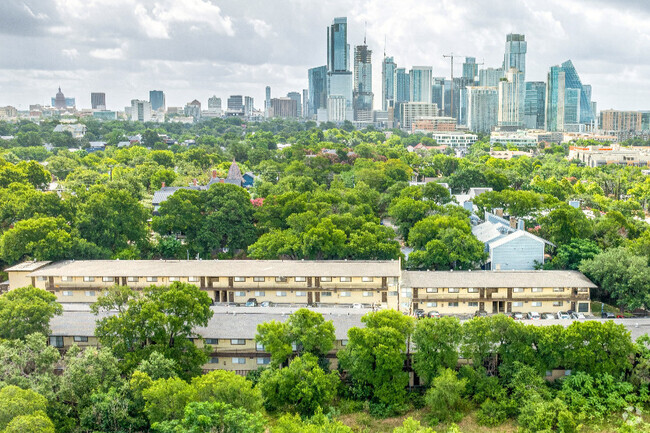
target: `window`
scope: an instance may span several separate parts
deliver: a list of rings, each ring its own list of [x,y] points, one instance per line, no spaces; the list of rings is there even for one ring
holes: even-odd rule
[[[253,277],[253,281],[256,282],[265,282],[265,277]]]
[[[306,282],[306,277],[295,277],[295,281],[298,282]]]
[[[256,350],[259,351],[265,351],[265,348],[263,344],[258,342],[256,344]]]
[[[73,277],[69,276],[62,276],[60,281],[69,282],[73,281]],[[41,278],[40,276],[39,278]]]
[[[534,287],[533,289],[532,287],[532,292],[542,292],[543,290],[543,288],[538,287]]]
[[[478,302],[468,302],[468,306],[471,307],[478,307]]]
[[[287,277],[276,277],[275,280],[276,282],[281,283],[286,283],[287,281]]]
[[[362,282],[373,282],[374,278],[372,277],[362,277]]]
[[[396,285],[398,282],[398,278],[396,277],[389,277],[387,280],[387,284],[394,285]]]
[[[296,291],[295,293],[297,297],[303,297],[307,295],[307,292],[303,291]]]
[[[438,293],[438,288],[427,288],[426,291],[426,293]]]
[[[245,339],[231,339],[231,345],[245,345],[246,341]]]
[[[287,292],[285,291],[276,291],[276,296],[279,297],[285,297],[287,296]]]
[[[342,291],[344,292],[340,292],[340,297],[349,297],[351,296],[351,292],[347,291]]]
[[[524,290],[523,288],[513,288],[513,292],[517,293],[521,293],[525,291]]]
[[[565,370],[565,376],[570,376],[572,372],[572,370]]]
[[[587,313],[589,312],[589,303],[580,302],[582,303],[578,303],[578,312]]]
[[[552,372],[551,370],[547,370],[545,374],[547,376],[545,377],[549,377],[552,376]]]
[[[564,288],[560,287],[556,287],[552,289],[554,290],[552,291],[557,292],[564,292]]]
[[[85,291],[85,296],[90,297],[94,297],[95,295],[95,291]]]
[[[553,304],[554,307],[559,307],[563,306],[563,301],[554,301]]]
[[[74,342],[88,342],[88,337],[86,336],[74,336],[73,339]]]
[[[206,344],[211,345],[217,345],[218,343],[218,339],[214,338],[206,338],[205,341]]]
[[[128,277],[127,280],[129,282],[137,282],[139,281],[139,277]]]
[[[542,306],[542,302],[538,301],[535,301],[530,304],[534,307],[540,307]]]
[[[320,280],[322,282],[330,282],[332,281],[331,277],[321,277]]]
[[[457,302],[449,302],[448,305],[450,307],[458,307],[459,303]]]
[[[348,345],[348,341],[347,339],[343,339],[342,341],[341,339],[341,344],[342,346],[346,346]]]
[[[257,365],[266,365],[270,364],[270,357],[258,357],[257,360]]]
[[[114,277],[102,277],[102,281],[105,282],[114,282]]]
[[[340,282],[351,282],[351,277],[340,277]]]
[[[86,276],[84,278],[83,276],[83,281],[86,282],[94,282],[95,280],[95,278],[94,277]]]
[[[296,342],[293,342],[291,345],[293,351],[297,351],[298,347]]]
[[[513,302],[512,305],[514,307],[523,307],[523,302],[519,301],[520,302]]]
[[[234,282],[245,282],[246,280],[246,278],[244,277],[234,277]]]
[[[71,291],[63,291],[62,294],[64,296],[73,296],[73,292]]]
[[[436,307],[438,306],[437,302],[427,302],[426,305],[428,307]]]
[[[235,364],[245,364],[246,362],[246,358],[240,357],[233,357],[232,359],[232,363]]]
[[[324,297],[330,297],[332,296],[332,292],[321,292],[321,296]]]
[[[479,291],[479,289],[477,288],[468,288],[467,291],[469,293],[478,293]]]
[[[459,289],[457,288],[449,288],[448,291],[450,293],[459,293]]]
[[[398,292],[396,291],[388,291],[388,296],[397,296],[398,294]]]
[[[244,297],[246,296],[246,292],[244,291],[238,291],[234,292],[234,295],[238,297]]]
[[[214,364],[218,364],[219,362],[219,358],[217,357],[211,357],[209,363]]]
[[[254,293],[256,297],[264,297],[265,295],[265,291],[255,291]]]
[[[180,281],[180,277],[169,277],[169,281],[172,282],[176,282]]]
[[[63,343],[63,337],[61,336],[51,336],[49,340],[50,346],[52,346],[58,348],[62,348],[64,344]]]
[[[47,281],[47,277],[45,276],[38,276],[37,279],[37,281]]]
[[[363,293],[363,297],[371,297],[373,296],[373,292],[371,291],[364,291]]]
[[[149,282],[156,282],[158,281],[158,277],[146,277],[146,281]]]
[[[199,282],[200,278],[195,276],[192,276],[188,277],[188,282]]]

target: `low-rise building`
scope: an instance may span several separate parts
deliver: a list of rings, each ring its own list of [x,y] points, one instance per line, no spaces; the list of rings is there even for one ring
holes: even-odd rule
[[[650,148],[646,147],[622,147],[615,145],[611,146],[587,146],[585,147],[571,146],[569,150],[568,160],[577,159],[581,161],[588,167],[598,167],[611,164],[627,166],[646,167],[650,166]]]

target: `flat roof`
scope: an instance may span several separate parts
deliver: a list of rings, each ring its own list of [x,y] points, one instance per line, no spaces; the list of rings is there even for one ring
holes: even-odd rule
[[[313,276],[336,277],[344,276],[355,277],[398,277],[401,271],[398,260],[386,261],[333,261],[273,260],[78,260],[52,263],[32,272],[29,276],[60,276],[81,277],[85,276],[104,277],[146,277],[151,276],[166,277],[199,276],[228,277],[272,277]]]
[[[598,287],[579,271],[569,271],[539,270],[537,271],[404,271],[402,275],[402,286],[407,288],[448,287],[456,288],[477,287],[489,288],[518,287],[560,287],[583,288],[594,288]]]

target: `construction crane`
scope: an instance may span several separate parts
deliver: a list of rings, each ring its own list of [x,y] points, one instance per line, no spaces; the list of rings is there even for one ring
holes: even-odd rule
[[[450,117],[454,117],[454,57],[469,57],[452,53],[447,55],[443,55],[443,58],[450,58],[451,74],[451,82],[450,86],[451,90],[451,102]],[[476,63],[476,65],[483,65],[484,61],[480,63]],[[444,105],[443,110],[444,112]],[[444,94],[444,89],[443,92]]]

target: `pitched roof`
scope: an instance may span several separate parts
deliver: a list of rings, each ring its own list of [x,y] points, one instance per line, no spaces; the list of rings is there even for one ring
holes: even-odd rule
[[[10,271],[15,272],[29,272],[34,271],[42,267],[51,263],[51,261],[24,261],[26,262],[19,263],[9,268],[5,269],[5,273]]]
[[[579,271],[551,271],[539,270],[537,271],[403,271],[402,276],[402,287],[410,288],[419,287],[423,288],[430,287],[456,288],[475,287],[481,288],[534,287],[560,287],[583,288],[593,288],[598,287]]]
[[[242,182],[243,182],[243,177],[240,169],[237,163],[233,160],[233,161],[229,169],[226,179],[226,181],[231,180],[236,180]]]
[[[501,224],[497,224],[489,222],[485,222],[472,227],[472,233],[480,242],[487,243],[493,240],[501,238],[515,230],[507,226]]]
[[[552,245],[554,245],[546,240],[523,230],[518,230],[498,239],[489,242],[490,246],[490,249],[493,249],[512,241],[521,237],[526,237],[534,240],[539,242],[543,244],[546,243]]]

